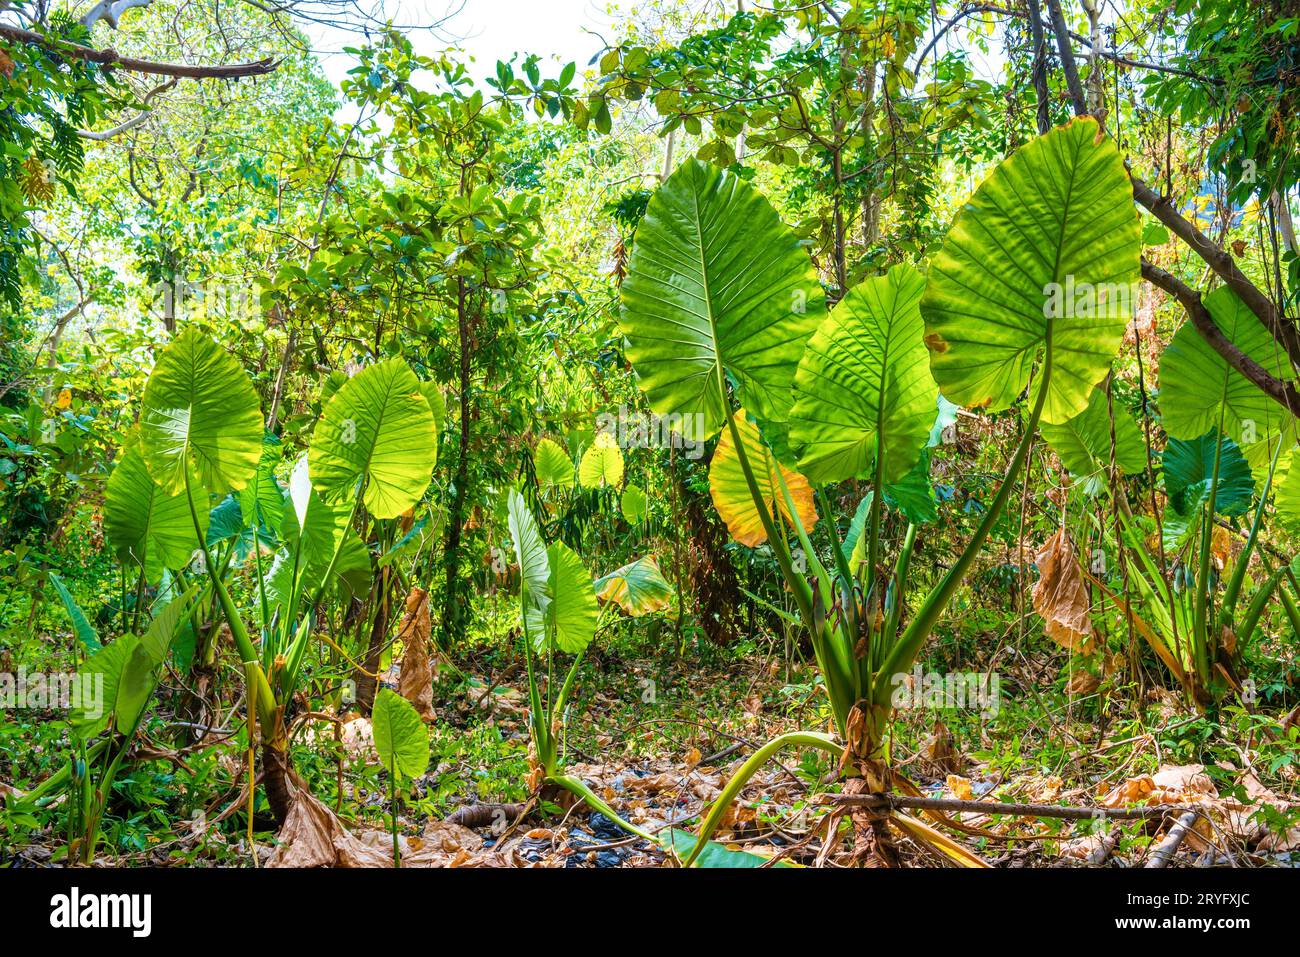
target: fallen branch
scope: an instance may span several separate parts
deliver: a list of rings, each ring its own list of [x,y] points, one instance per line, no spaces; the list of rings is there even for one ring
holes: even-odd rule
[[[452,813],[445,822],[473,829],[491,826],[499,822],[517,822],[528,806],[523,803],[497,804],[484,803],[465,806]]]
[[[910,796],[891,794],[861,794],[857,795],[835,795],[831,799],[835,804],[877,808],[951,811],[1003,815],[1044,817],[1077,820],[1103,818],[1117,820],[1143,820],[1185,810],[1184,808],[1165,805],[1144,806],[1129,808],[1083,808],[1049,805]]]
[[[111,48],[97,50],[24,29],[0,24],[0,38],[40,46],[54,53],[124,71],[191,79],[234,79],[267,75],[278,69],[279,61],[270,56],[256,61],[224,65],[200,66],[149,61],[121,56]]]
[[[1145,867],[1150,869],[1167,867],[1186,837],[1192,829],[1200,812],[1194,809],[1185,812],[1180,816],[1163,841],[1152,849]]]

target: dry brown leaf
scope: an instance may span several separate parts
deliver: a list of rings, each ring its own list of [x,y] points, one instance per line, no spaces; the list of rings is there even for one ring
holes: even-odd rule
[[[1151,776],[1144,774],[1127,780],[1118,785],[1100,799],[1100,805],[1110,808],[1120,807],[1143,800],[1155,790],[1155,786]]]
[[[1218,797],[1217,790],[1205,772],[1203,764],[1180,766],[1163,766],[1153,775],[1146,774],[1131,778],[1112,789],[1100,802],[1105,807],[1118,807],[1142,801],[1149,805],[1172,804],[1181,804],[1210,801]]]
[[[274,868],[299,867],[331,867],[352,868],[393,866],[391,833],[374,829],[355,833],[348,830],[330,808],[315,798],[301,781],[290,782],[295,801],[278,836],[279,844],[266,866]],[[428,867],[461,866],[471,862],[474,854],[482,852],[482,839],[469,829],[444,822],[432,822],[419,838],[398,837],[403,867]],[[493,864],[490,856],[478,863]]]
[[[406,613],[399,632],[404,648],[398,687],[399,693],[413,705],[424,721],[431,722],[435,717],[432,701],[433,670],[429,652],[431,629],[427,589],[413,587],[406,600]]]
[[[1079,668],[1072,673],[1066,685],[1066,692],[1072,695],[1088,695],[1097,691],[1100,687],[1100,679],[1089,671],[1083,668]]]
[[[942,721],[936,720],[933,726],[932,733],[921,745],[921,758],[935,769],[945,774],[955,774],[964,770],[967,760],[956,748],[950,731]]]
[[[1211,543],[1211,554],[1214,562],[1219,570],[1224,570],[1232,561],[1240,546],[1237,538],[1229,529],[1216,525],[1213,529]]]
[[[1153,777],[1153,783],[1158,788],[1170,791],[1175,791],[1190,797],[1201,795],[1212,797],[1218,797],[1217,790],[1206,773],[1203,765],[1194,764],[1181,766],[1162,766]]]
[[[632,791],[642,793],[655,793],[677,789],[682,783],[681,775],[666,772],[640,777],[629,776],[626,782],[626,787]]]
[[[1065,531],[1061,529],[1041,547],[1034,557],[1040,576],[1033,589],[1032,600],[1034,611],[1044,619],[1046,634],[1065,648],[1087,655],[1093,652],[1093,630],[1090,614],[1090,604],[1077,557]]]
[[[702,754],[699,748],[693,747],[685,754],[685,763],[688,769],[694,768],[699,765],[702,759]]]
[[[1033,784],[1030,788],[1030,793],[1033,800],[1042,803],[1055,801],[1060,797],[1064,784],[1063,779],[1055,774]]]

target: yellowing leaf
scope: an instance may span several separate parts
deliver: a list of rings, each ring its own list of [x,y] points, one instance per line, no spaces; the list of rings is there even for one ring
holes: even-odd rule
[[[946,786],[956,799],[961,800],[972,800],[973,794],[971,783],[968,779],[959,775],[949,774],[946,779]]]
[[[624,468],[623,457],[614,437],[605,432],[598,432],[593,443],[582,456],[579,471],[579,482],[584,488],[617,487],[622,483]]]
[[[617,603],[625,614],[636,617],[662,610],[670,604],[674,593],[669,583],[665,580],[652,555],[643,557],[599,579],[595,584],[598,597],[603,601],[612,601]]]
[[[71,404],[71,393],[69,389],[65,388],[58,393],[55,403],[55,407],[61,410],[69,408]]]
[[[740,544],[753,547],[768,540],[758,510],[751,495],[729,428],[724,428],[710,466],[709,479],[711,495],[715,506],[733,538]],[[734,419],[745,453],[770,513],[775,517],[779,513],[788,523],[793,524],[777,477],[779,469],[804,529],[811,531],[817,520],[813,489],[803,476],[781,466],[763,442],[755,425],[747,420],[743,408],[735,413]]]

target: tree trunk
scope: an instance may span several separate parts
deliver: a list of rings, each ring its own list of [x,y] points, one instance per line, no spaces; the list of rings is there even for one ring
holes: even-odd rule
[[[469,479],[469,451],[472,419],[470,327],[465,283],[462,278],[458,283],[457,304],[459,352],[460,433],[458,443],[458,459],[454,482],[455,489],[448,517],[445,557],[445,583],[439,645],[444,650],[450,647],[454,639],[460,632],[464,617],[461,600],[463,589],[460,572],[461,546]]]
[[[366,654],[360,667],[355,669],[356,705],[359,712],[365,716],[371,713],[378,687],[378,674],[391,620],[390,567],[380,569],[373,596],[375,603],[375,614],[372,620]]]
[[[707,497],[695,491],[689,482],[689,466],[680,460],[675,460],[675,479],[680,493],[690,537],[689,583],[696,601],[696,612],[702,628],[710,641],[720,645],[729,644],[741,636],[743,627],[740,609],[745,605],[736,572],[725,549],[726,535],[709,509]]]

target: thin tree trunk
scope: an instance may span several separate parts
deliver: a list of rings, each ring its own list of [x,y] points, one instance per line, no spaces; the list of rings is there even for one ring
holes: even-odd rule
[[[1030,16],[1030,29],[1033,48],[1033,58],[1031,70],[1031,77],[1036,99],[1036,115],[1037,129],[1040,135],[1047,133],[1051,127],[1049,91],[1047,80],[1047,52],[1042,23],[1041,9],[1039,0],[1027,0]]]
[[[373,598],[376,603],[375,615],[371,623],[367,651],[360,668],[355,669],[356,705],[360,713],[367,716],[371,713],[378,688],[378,675],[391,619],[391,595],[390,566],[380,569]]]
[[[460,429],[457,468],[454,481],[455,489],[448,518],[445,558],[445,582],[443,610],[439,646],[445,648],[450,647],[462,624],[461,596],[463,591],[460,570],[462,536],[469,481],[469,453],[472,417],[471,412],[471,355],[468,305],[464,280],[458,281],[457,304],[459,350]]]

